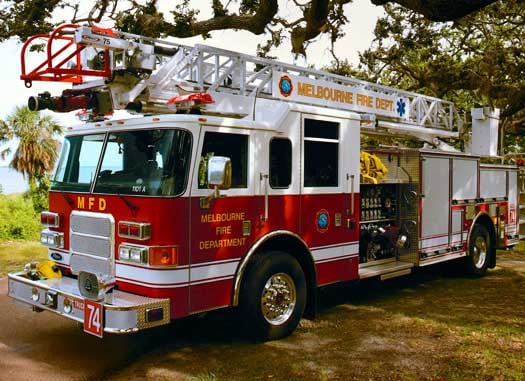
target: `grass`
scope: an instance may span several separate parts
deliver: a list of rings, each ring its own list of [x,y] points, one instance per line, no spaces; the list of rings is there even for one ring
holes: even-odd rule
[[[342,286],[334,286],[321,290],[321,311],[314,321],[303,320],[294,335],[283,340],[265,343],[246,342],[238,331],[239,323],[236,316],[229,312],[214,313],[203,319],[194,319],[140,335],[133,339],[133,345],[142,345],[144,354],[133,360],[131,365],[111,375],[110,380],[142,379],[147,380],[268,380],[502,380],[525,380],[525,274],[505,267],[492,270],[483,278],[465,278],[450,264],[421,270],[410,276],[385,282],[371,281]],[[509,260],[525,262],[525,252],[500,252],[502,263]]]
[[[113,380],[263,380],[398,380],[419,381],[462,380],[521,381],[525,378],[525,248],[521,244],[514,251],[499,251],[499,266],[481,278],[464,277],[454,263],[421,269],[412,275],[383,282],[373,280],[324,288],[320,293],[321,308],[315,321],[303,320],[294,334],[283,340],[265,343],[247,342],[239,332],[239,317],[231,310],[211,313],[203,318],[191,318],[169,326],[145,331],[133,336],[117,337],[127,345],[139,349],[123,367],[105,375],[104,379]],[[10,271],[21,269],[25,263],[46,257],[47,250],[36,242],[0,242],[0,278]]]
[[[25,264],[37,260],[42,260],[47,258],[47,248],[35,241],[0,241],[0,278],[5,277],[10,272],[22,270]]]

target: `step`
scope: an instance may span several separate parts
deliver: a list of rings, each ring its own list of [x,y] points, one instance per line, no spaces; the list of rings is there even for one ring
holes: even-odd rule
[[[361,264],[359,270],[359,275],[360,279],[371,278],[371,277],[380,276],[382,280],[409,274],[414,264],[412,263],[405,262],[393,260],[393,261],[386,263],[382,263],[375,265],[369,262],[364,267]]]

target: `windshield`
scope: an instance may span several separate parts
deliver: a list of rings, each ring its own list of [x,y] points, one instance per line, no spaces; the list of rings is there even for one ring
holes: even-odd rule
[[[78,191],[90,191],[92,186],[95,193],[100,193],[136,195],[178,195],[184,192],[187,180],[191,148],[191,134],[186,131],[175,129],[156,129],[154,130],[143,130],[112,132],[105,134],[101,134],[67,137],[64,142],[61,155],[52,184],[52,190]]]

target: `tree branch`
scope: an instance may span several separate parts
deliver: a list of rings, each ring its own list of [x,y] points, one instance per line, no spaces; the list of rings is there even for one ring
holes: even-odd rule
[[[488,5],[496,2],[498,0],[437,0],[433,1],[423,0],[371,0],[372,3],[376,5],[384,5],[391,2],[394,2],[404,7],[412,10],[423,15],[430,20],[435,21],[450,21],[458,19],[483,8]]]
[[[179,27],[173,24],[164,21],[161,25],[161,33],[181,37],[191,37],[197,35],[205,35],[214,30],[231,29],[247,30],[257,35],[264,33],[266,25],[272,21],[278,12],[278,0],[261,0],[257,11],[252,15],[236,15],[238,14],[220,16],[197,22],[190,22],[187,29],[183,30]]]

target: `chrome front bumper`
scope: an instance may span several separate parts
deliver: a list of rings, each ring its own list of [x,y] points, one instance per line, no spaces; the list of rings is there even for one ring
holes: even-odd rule
[[[8,296],[19,302],[32,306],[34,311],[50,311],[81,323],[86,327],[86,317],[85,298],[79,293],[77,280],[69,277],[63,277],[58,279],[32,280],[27,277],[24,272],[17,272],[8,274]],[[106,295],[105,300],[100,302],[102,310],[102,322],[103,331],[109,333],[128,333],[169,323],[170,319],[170,299],[160,299],[145,297],[125,292],[114,290]]]

